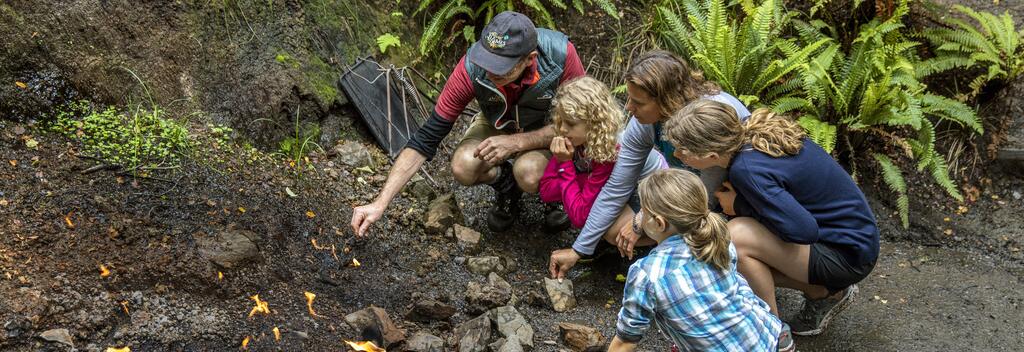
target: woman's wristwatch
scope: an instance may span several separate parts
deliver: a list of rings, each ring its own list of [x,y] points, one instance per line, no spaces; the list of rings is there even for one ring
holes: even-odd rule
[[[642,236],[646,236],[646,235],[643,229],[638,222],[638,217],[639,219],[642,213],[638,212],[634,217],[632,220],[632,229],[634,233],[639,235]]]

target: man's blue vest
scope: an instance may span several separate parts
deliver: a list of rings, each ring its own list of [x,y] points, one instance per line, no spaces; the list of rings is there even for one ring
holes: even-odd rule
[[[465,60],[466,69],[473,84],[475,96],[483,114],[497,129],[518,128],[524,131],[535,130],[545,126],[549,119],[551,103],[561,79],[567,54],[568,37],[563,33],[537,27],[538,45],[537,69],[540,77],[537,83],[528,87],[521,95],[518,102],[510,102],[486,76],[487,72],[469,60]]]

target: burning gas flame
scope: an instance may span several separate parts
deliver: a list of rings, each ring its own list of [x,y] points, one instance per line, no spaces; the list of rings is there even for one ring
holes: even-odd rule
[[[280,332],[279,328],[275,326],[272,330],[275,340],[276,341],[280,341]]]
[[[106,352],[131,352],[131,351],[130,347],[127,346],[122,348],[109,347],[104,351]]]
[[[307,291],[304,294],[306,298],[307,302],[307,307],[309,312],[311,316],[316,317],[320,316],[314,311],[314,310],[312,306],[314,300],[316,296],[315,294]]]
[[[247,350],[247,346],[250,340],[250,336],[247,336],[242,340],[241,345],[241,349],[245,350],[246,348]]]
[[[257,293],[256,295],[252,296],[251,295],[251,299],[255,301],[255,305],[250,312],[248,316],[249,318],[253,317],[257,313],[261,313],[269,315],[270,311],[269,310],[268,302],[260,300]]]
[[[346,340],[344,342],[350,346],[354,351],[375,352],[386,352],[386,350],[377,346],[372,342],[368,341],[358,342],[354,342]]]
[[[100,275],[100,276],[105,278],[106,277],[110,276],[111,272],[110,271],[105,265],[101,264],[99,265]]]

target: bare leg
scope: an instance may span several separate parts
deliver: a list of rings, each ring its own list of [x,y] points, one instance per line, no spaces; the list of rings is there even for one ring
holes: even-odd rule
[[[786,242],[752,218],[741,217],[731,220],[728,224],[729,231],[738,253],[738,270],[745,277],[755,294],[768,303],[773,314],[779,315],[775,296],[776,276],[783,276],[788,279],[779,280],[791,287],[799,289],[813,297],[821,295],[821,291],[826,289],[822,286],[808,284],[808,269],[810,246]]]
[[[478,145],[482,141],[476,140],[466,140],[458,146],[453,154],[451,163],[453,176],[456,181],[465,186],[470,186],[492,182],[497,176],[497,168],[476,157],[473,155]]]
[[[513,173],[520,188],[525,192],[535,194],[539,192],[539,182],[544,172],[549,160],[549,155],[543,151],[539,150],[533,150],[520,154],[513,163]]]

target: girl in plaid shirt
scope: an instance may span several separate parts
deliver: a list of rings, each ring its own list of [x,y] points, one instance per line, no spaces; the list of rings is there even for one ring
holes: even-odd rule
[[[637,261],[630,267],[615,336],[609,348],[609,352],[632,351],[651,325],[655,325],[679,348],[686,351],[772,351],[776,349],[781,328],[781,321],[770,312],[767,304],[755,295],[743,277],[736,272],[737,258],[735,247],[731,244],[724,219],[719,215],[709,211],[707,194],[701,180],[691,172],[678,169],[663,169],[655,172],[639,183],[641,209],[634,221],[635,230],[660,243],[647,256]]]

